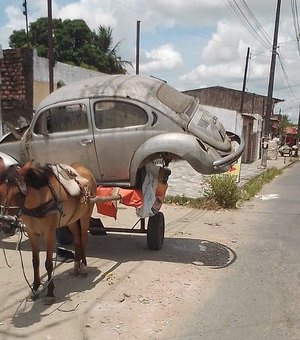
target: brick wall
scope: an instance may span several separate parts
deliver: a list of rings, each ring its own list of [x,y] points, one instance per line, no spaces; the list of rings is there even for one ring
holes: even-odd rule
[[[18,127],[24,126],[30,122],[32,118],[33,108],[33,53],[31,49],[21,48],[17,49],[8,49],[3,51],[3,59],[0,60],[1,84],[1,109],[2,119],[5,132],[5,122],[9,122],[15,126]]]

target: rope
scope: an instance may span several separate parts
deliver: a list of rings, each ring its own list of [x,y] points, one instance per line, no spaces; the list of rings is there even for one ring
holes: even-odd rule
[[[12,267],[9,263],[7,257],[5,249],[2,247],[2,249],[4,257],[6,264],[9,268],[13,268]],[[3,245],[3,242],[2,243]]]

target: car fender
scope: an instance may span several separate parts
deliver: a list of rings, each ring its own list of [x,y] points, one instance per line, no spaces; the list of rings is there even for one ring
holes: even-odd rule
[[[130,183],[134,185],[136,180],[135,175],[138,169],[145,164],[145,160],[151,156],[151,155],[167,153],[175,155],[182,159],[187,161],[196,171],[205,174],[218,173],[228,169],[215,169],[214,164],[213,163],[221,158],[221,155],[215,149],[199,140],[197,137],[188,134],[180,133],[167,133],[163,134],[157,135],[149,139],[137,149],[132,159],[130,169]]]
[[[14,165],[19,163],[16,159],[5,153],[1,152],[0,151],[0,156],[3,160],[6,167],[8,167],[12,165]]]

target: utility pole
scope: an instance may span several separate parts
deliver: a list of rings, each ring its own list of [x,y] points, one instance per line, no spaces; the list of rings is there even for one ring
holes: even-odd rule
[[[298,114],[298,118],[297,133],[296,145],[299,149],[299,145],[300,131],[300,106],[299,109]]]
[[[248,46],[247,53],[245,66],[244,75],[242,91],[241,100],[240,113],[244,112],[243,111],[244,99],[246,84],[247,74],[248,70],[249,58],[250,53],[250,49]]]
[[[49,92],[52,93],[54,89],[53,70],[54,65],[53,50],[53,35],[52,8],[52,0],[48,0],[48,56],[49,76]]]
[[[139,75],[139,65],[140,49],[140,21],[137,21],[137,25],[136,40],[136,75]]]
[[[29,49],[29,39],[28,24],[28,17],[27,4],[27,0],[24,0],[22,6],[23,4],[23,12],[22,12],[25,17],[26,21],[26,34],[27,46]]]
[[[273,109],[273,93],[274,81],[277,50],[278,33],[279,27],[280,10],[281,4],[281,0],[277,0],[277,4],[275,24],[274,30],[273,43],[270,70],[267,101],[266,108],[266,113],[263,122],[263,135],[261,143],[261,167],[266,169],[267,165],[268,142],[270,131],[270,127],[271,125],[270,120]]]

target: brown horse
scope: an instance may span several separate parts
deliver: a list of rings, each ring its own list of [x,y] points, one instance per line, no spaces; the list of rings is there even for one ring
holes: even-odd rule
[[[32,258],[34,278],[30,296],[33,300],[38,298],[41,285],[39,267],[40,263],[39,254],[39,240],[40,236],[44,238],[46,246],[46,257],[45,266],[47,273],[47,293],[45,299],[46,305],[55,302],[53,276],[53,253],[55,249],[55,232],[57,227],[68,226],[73,235],[75,251],[74,268],[74,274],[85,274],[85,268],[87,264],[86,258],[87,238],[89,225],[94,203],[101,200],[105,201],[120,198],[116,196],[102,198],[96,196],[96,182],[90,171],[78,163],[71,165],[80,188],[80,194],[76,196],[71,196],[60,182],[58,176],[54,175],[53,166],[33,167],[30,162],[23,166],[15,165],[5,168],[3,161],[0,157],[0,228],[5,231],[19,227],[24,228],[28,235],[32,251]]]

